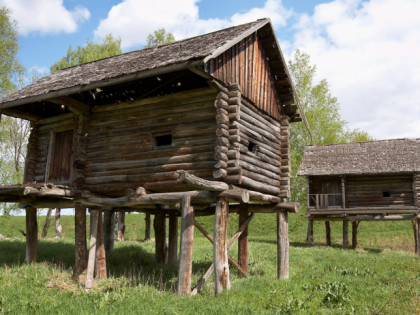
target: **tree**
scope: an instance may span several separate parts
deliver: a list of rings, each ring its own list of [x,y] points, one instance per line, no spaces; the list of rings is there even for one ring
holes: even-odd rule
[[[20,63],[17,58],[18,48],[19,50],[17,27],[16,21],[12,20],[10,16],[11,12],[8,8],[2,6],[0,9],[0,98],[10,93],[16,89],[16,84],[23,76],[25,69]]]
[[[121,39],[116,39],[110,34],[109,34],[103,38],[102,43],[97,44],[88,39],[85,47],[78,46],[74,51],[70,45],[67,51],[67,55],[52,65],[50,68],[51,74],[61,69],[82,64],[85,63],[105,58],[120,54],[122,53],[121,46]]]
[[[349,130],[347,127],[347,122],[341,118],[340,112],[340,106],[336,97],[332,96],[327,80],[323,79],[315,85],[314,80],[316,72],[316,66],[310,64],[310,56],[297,50],[294,55],[292,60],[289,61],[289,69],[301,104],[304,111],[313,135],[312,142],[303,122],[295,123],[291,124],[290,131],[291,153],[292,168],[291,177],[291,187],[292,199],[298,202],[302,205],[306,205],[306,184],[304,178],[296,176],[306,145],[313,144],[333,144],[346,142],[365,141],[369,141],[374,140],[365,132],[357,130]]]
[[[145,46],[145,48],[147,48],[172,42],[176,40],[175,39],[172,33],[168,32],[166,32],[165,28],[160,28],[149,34],[147,38],[147,42]]]

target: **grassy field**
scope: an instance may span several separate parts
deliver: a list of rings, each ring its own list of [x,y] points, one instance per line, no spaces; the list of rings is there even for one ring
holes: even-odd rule
[[[359,248],[355,250],[341,250],[341,223],[332,223],[332,247],[325,246],[323,223],[315,223],[315,247],[306,247],[305,242],[307,221],[304,213],[289,216],[290,256],[290,280],[276,280],[276,235],[275,216],[270,214],[256,215],[250,226],[249,261],[250,277],[245,279],[239,277],[235,270],[231,268],[232,290],[214,298],[212,277],[199,296],[191,297],[178,297],[175,292],[177,281],[177,269],[154,265],[154,241],[144,242],[144,216],[140,214],[129,214],[126,218],[126,241],[115,243],[115,251],[107,257],[109,279],[96,282],[94,289],[87,292],[83,289],[83,275],[78,277],[73,273],[74,255],[74,217],[62,216],[63,239],[53,239],[54,229],[52,225],[47,239],[39,241],[38,263],[30,266],[23,264],[25,249],[24,237],[18,231],[25,228],[24,217],[0,217],[0,232],[6,239],[0,240],[0,314],[75,314],[239,314],[420,314],[420,259],[413,252],[414,243],[411,222],[386,222],[372,223],[362,222],[359,227]],[[194,242],[193,285],[212,263],[212,245],[196,230]],[[208,230],[212,230],[212,217],[197,218]],[[233,234],[237,227],[237,215],[231,215],[229,233]],[[233,257],[237,254],[235,246],[230,252]],[[39,217],[40,232],[44,217]]]

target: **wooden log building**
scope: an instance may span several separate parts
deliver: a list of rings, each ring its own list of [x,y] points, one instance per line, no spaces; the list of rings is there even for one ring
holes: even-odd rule
[[[343,221],[343,247],[348,248],[348,223],[352,222],[352,234],[353,248],[357,247],[357,229],[360,221],[412,220],[413,224],[416,254],[420,254],[420,234],[419,230],[420,210],[420,139],[394,139],[367,142],[327,145],[307,146],[298,172],[299,176],[306,176],[307,182],[308,243],[313,245],[313,220],[320,220],[325,221],[327,245],[331,245],[330,221]]]
[[[101,211],[138,211],[154,215],[156,263],[179,264],[179,293],[191,293],[191,269],[194,225],[204,233],[214,245],[214,263],[193,292],[197,292],[214,270],[217,294],[230,286],[228,260],[243,275],[247,275],[247,226],[254,213],[278,212],[278,277],[288,278],[288,250],[287,215],[298,210],[297,204],[288,203],[290,164],[289,124],[304,119],[303,111],[297,112],[296,97],[292,81],[269,19],[262,20],[167,44],[135,51],[61,70],[41,79],[0,101],[1,114],[29,120],[31,125],[24,179],[24,184],[0,187],[0,202],[18,202],[26,211],[27,237],[27,262],[35,262],[37,241],[36,208],[75,208],[75,246],[76,268],[80,271],[87,269],[87,288],[91,287],[95,266],[97,275],[106,276],[104,233]],[[226,237],[228,213],[239,213],[240,229],[229,243]],[[215,215],[214,236],[204,230],[194,218],[203,215]],[[90,253],[86,248],[86,208],[91,212]],[[238,262],[228,255],[227,251],[238,238],[239,248]],[[180,256],[177,258],[178,222],[181,216]],[[166,252],[165,220],[169,218],[169,247]]]

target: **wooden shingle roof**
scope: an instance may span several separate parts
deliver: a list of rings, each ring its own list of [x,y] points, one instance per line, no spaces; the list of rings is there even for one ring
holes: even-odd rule
[[[208,59],[233,45],[240,39],[245,37],[271,22],[268,18],[253,22],[167,44],[130,52],[88,63],[60,70],[39,80],[15,93],[0,100],[0,110],[45,99],[102,87],[143,77],[157,73],[164,73],[202,64]]]
[[[385,140],[366,142],[338,144],[332,145],[323,145],[307,146],[305,150],[303,158],[297,174],[313,176],[322,175],[354,175],[367,174],[408,173],[420,172],[420,139],[393,139],[391,140]]]

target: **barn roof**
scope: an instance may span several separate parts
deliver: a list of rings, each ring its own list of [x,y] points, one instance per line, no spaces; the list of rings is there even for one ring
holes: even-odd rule
[[[306,147],[302,161],[298,171],[298,175],[309,175],[313,176],[322,175],[346,175],[373,174],[406,173],[420,172],[420,139],[394,139],[390,140],[385,140],[366,142],[308,146]]]
[[[84,92],[91,92],[101,88],[132,82],[140,79],[177,71],[186,70],[206,72],[206,63],[215,58],[248,36],[262,30],[268,31],[271,35],[271,41],[267,56],[273,66],[272,72],[276,78],[287,78],[278,81],[276,87],[284,96],[284,104],[292,104],[297,97],[293,84],[284,59],[277,42],[271,23],[269,19],[262,19],[253,22],[167,44],[130,52],[72,67],[60,70],[39,80],[15,93],[0,100],[0,109],[3,113],[18,117],[26,118],[24,114],[28,117],[34,113],[34,109],[46,103],[41,103],[52,99]],[[303,111],[300,107],[300,114],[308,127]],[[44,108],[44,116],[48,114]]]

